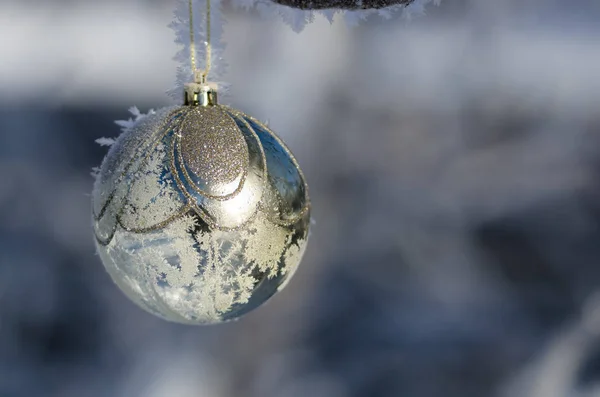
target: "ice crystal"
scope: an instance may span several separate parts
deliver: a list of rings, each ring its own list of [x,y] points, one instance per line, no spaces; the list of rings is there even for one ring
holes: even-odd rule
[[[101,137],[94,142],[98,143],[101,146],[111,146],[113,143],[114,145],[115,140],[112,138]]]
[[[133,118],[130,117],[128,120],[119,120],[115,121],[115,124],[119,125],[123,132],[133,127],[136,123],[140,121],[148,115],[156,113],[153,109],[149,109],[148,113],[141,113],[139,109],[135,106],[129,107],[129,112],[135,117]]]

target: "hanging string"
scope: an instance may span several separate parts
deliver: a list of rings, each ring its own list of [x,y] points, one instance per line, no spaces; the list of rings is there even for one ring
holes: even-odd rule
[[[211,27],[211,0],[206,0],[206,25],[207,23],[206,40],[205,44],[206,46],[206,57],[205,78],[207,78],[211,67]]]
[[[195,53],[196,55],[195,44],[194,26],[193,15],[193,7],[192,0],[189,0],[189,22],[190,44],[190,55],[192,72],[194,75],[197,69],[196,66],[196,58]]]
[[[189,16],[190,46],[190,56],[191,66],[194,77],[195,83],[202,83],[206,82],[211,66],[211,0],[206,0],[206,39],[205,43],[206,49],[206,62],[204,70],[198,70],[196,62],[196,53],[193,14],[193,0],[189,0]]]

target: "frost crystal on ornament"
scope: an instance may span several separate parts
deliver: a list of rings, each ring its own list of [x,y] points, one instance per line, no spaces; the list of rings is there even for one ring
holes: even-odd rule
[[[216,323],[236,318],[256,308],[285,286],[299,264],[307,242],[310,219],[310,206],[306,183],[295,159],[282,141],[263,124],[243,113],[222,105],[208,106],[181,106],[164,108],[146,115],[136,114],[136,119],[124,124],[123,132],[111,146],[96,177],[92,196],[93,222],[98,252],[110,276],[129,298],[148,311],[167,320],[193,324]]]
[[[175,33],[175,43],[182,46],[174,58],[177,63],[176,84],[167,93],[176,100],[180,99],[182,90],[186,83],[194,79],[194,71],[189,63],[191,50],[196,59],[207,59],[207,45],[197,45],[199,43],[206,43],[209,39],[211,43],[211,67],[206,79],[219,84],[219,96],[227,95],[230,87],[228,83],[222,80],[227,70],[228,65],[223,56],[225,48],[225,43],[222,39],[223,28],[226,22],[221,11],[221,2],[214,2],[211,9],[210,18],[212,23],[208,24],[208,16],[206,12],[206,0],[192,0],[192,11],[193,19],[198,22],[200,26],[209,26],[210,33],[204,29],[196,29],[193,34],[196,45],[192,48],[190,38],[189,26],[190,22],[189,5],[188,0],[177,0],[173,21],[168,25]]]

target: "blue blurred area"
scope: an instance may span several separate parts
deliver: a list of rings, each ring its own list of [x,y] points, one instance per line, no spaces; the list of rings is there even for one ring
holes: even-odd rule
[[[315,223],[305,261],[288,287],[266,305],[236,323],[204,328],[180,326],[153,318],[130,303],[111,282],[94,250],[90,214],[91,168],[100,164],[106,150],[93,140],[119,134],[114,120],[128,118],[127,108],[135,103],[144,111],[168,103],[163,93],[176,72],[169,60],[177,49],[168,28],[172,3],[132,1],[76,6],[71,2],[52,2],[58,22],[35,12],[42,3],[7,2],[0,6],[0,32],[28,32],[45,20],[40,59],[29,36],[14,35],[0,47],[0,257],[0,397],[226,397],[230,396],[417,397],[587,397],[599,395],[600,273],[600,125],[596,105],[600,91],[600,32],[595,25],[600,9],[595,1],[562,2],[536,1],[446,1],[413,22],[370,20],[355,28],[319,19],[298,35],[274,21],[256,18],[253,12],[229,10],[225,32],[233,105],[271,123],[294,151],[310,183]],[[86,12],[92,22],[80,42],[73,35]],[[53,59],[43,51],[51,44],[62,51]]]

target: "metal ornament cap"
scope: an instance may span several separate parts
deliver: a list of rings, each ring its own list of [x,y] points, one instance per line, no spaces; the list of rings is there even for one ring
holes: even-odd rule
[[[189,83],[184,86],[184,105],[189,106],[212,106],[217,105],[217,89],[216,85],[212,83],[199,82],[197,83]]]

